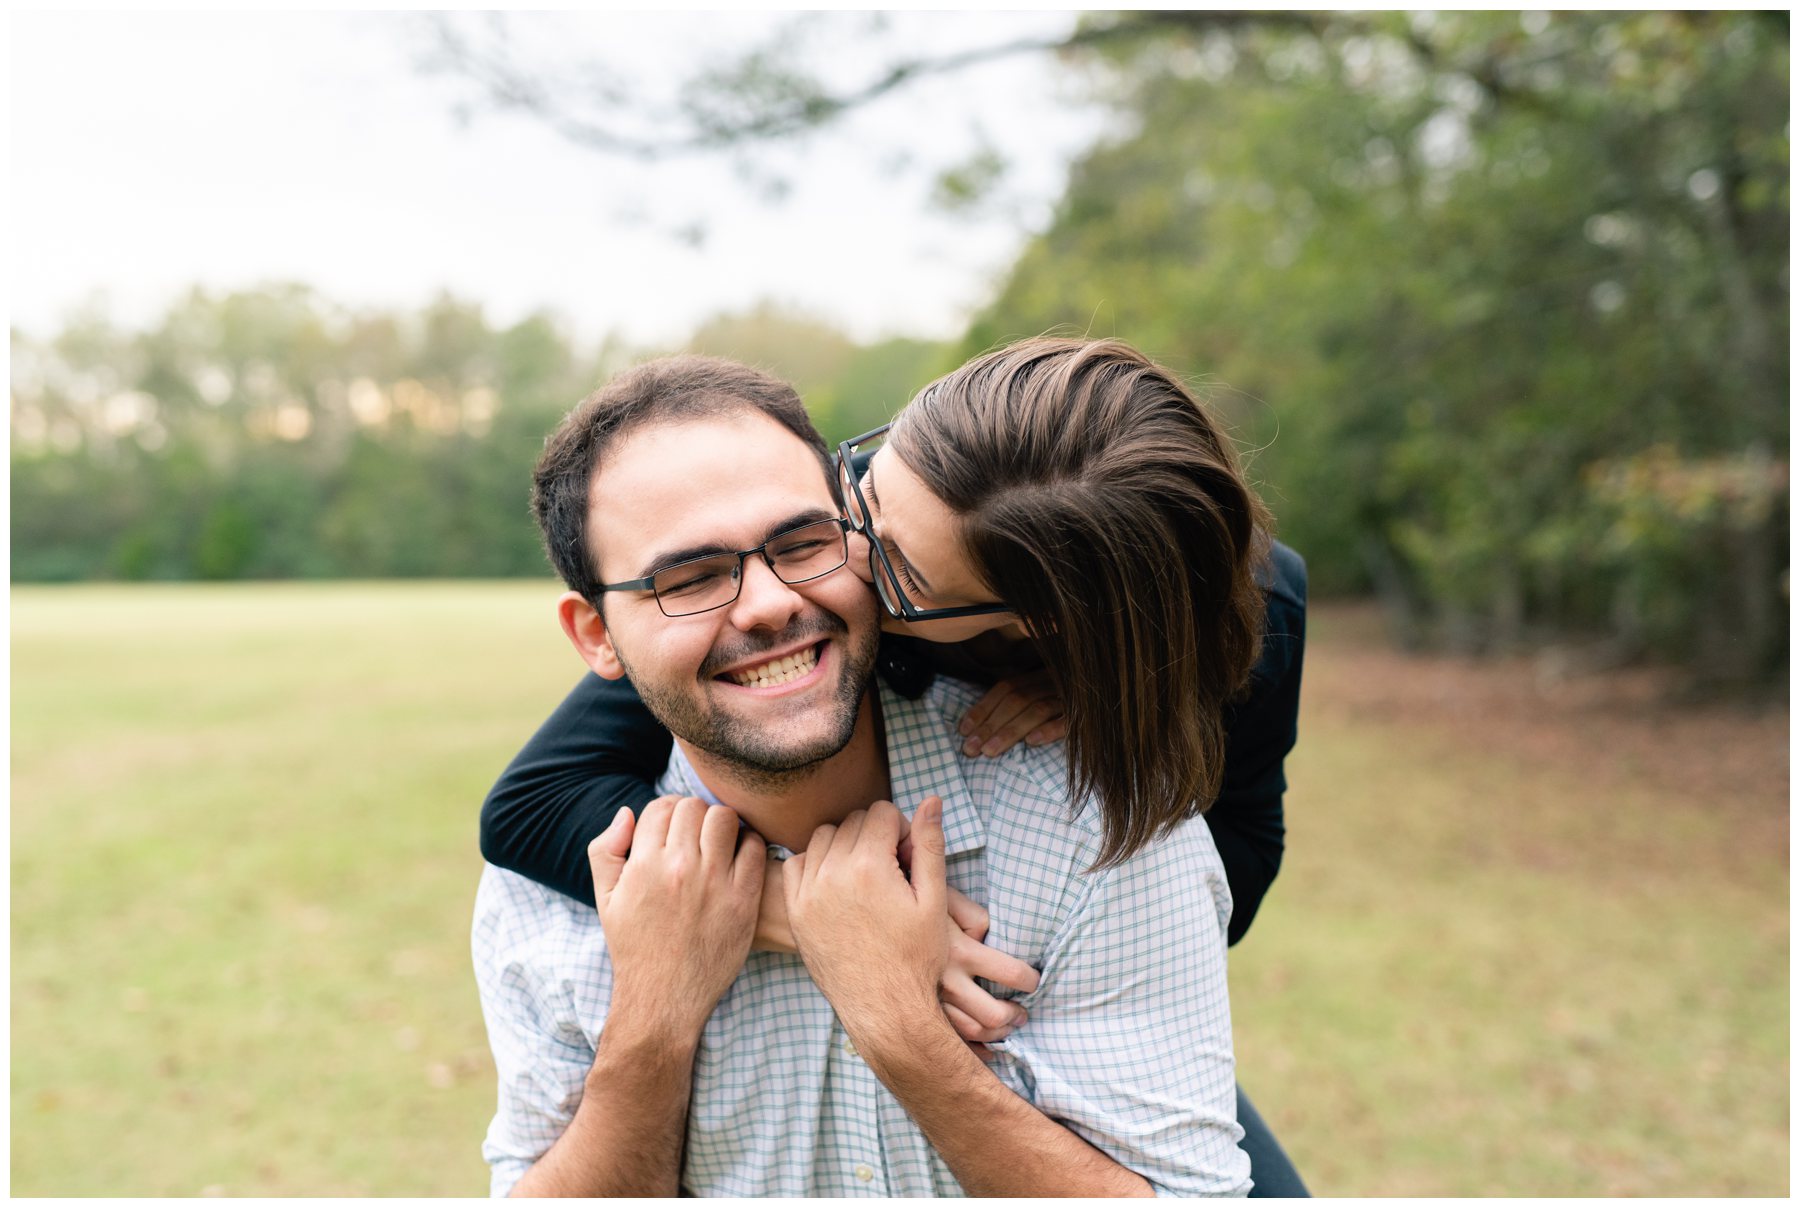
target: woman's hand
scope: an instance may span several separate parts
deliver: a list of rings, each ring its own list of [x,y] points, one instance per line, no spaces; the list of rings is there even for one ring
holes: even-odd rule
[[[784,862],[770,857],[765,868],[760,909],[751,946],[752,950],[792,954],[798,952],[788,920],[783,884]]]
[[[1067,728],[1063,705],[1047,672],[1038,671],[998,681],[972,708],[959,725],[959,733],[965,736],[962,751],[965,756],[996,756],[1009,749],[1022,739],[1032,747],[1056,741],[1066,736]]]
[[[974,1045],[1001,1040],[1027,1021],[1026,1011],[1010,1002],[995,997],[975,982],[977,976],[1025,994],[1037,989],[1039,972],[1024,962],[983,944],[989,921],[986,909],[952,888],[948,892],[950,939],[947,963],[940,986],[940,996],[946,1016],[964,1040]]]

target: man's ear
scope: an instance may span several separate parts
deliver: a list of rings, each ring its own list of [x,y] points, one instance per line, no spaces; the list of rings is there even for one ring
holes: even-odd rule
[[[611,641],[610,634],[600,613],[579,593],[570,590],[559,597],[557,604],[558,618],[565,633],[586,664],[597,674],[607,679],[617,680],[625,675],[625,669]]]

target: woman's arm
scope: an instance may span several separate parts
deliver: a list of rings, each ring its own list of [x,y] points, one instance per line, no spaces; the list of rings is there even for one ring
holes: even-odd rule
[[[1283,761],[1296,742],[1305,624],[1306,576],[1304,563],[1295,551],[1277,543],[1274,548],[1263,648],[1247,695],[1226,712],[1227,749],[1221,794],[1205,815],[1225,867],[1234,905],[1227,940],[1234,945],[1244,936],[1280,867],[1285,838],[1283,799],[1286,787]]]
[[[621,807],[639,808],[656,796],[654,785],[668,763],[673,740],[642,703],[628,679],[612,681],[587,673],[518,754],[487,795],[480,816],[480,848],[484,859],[591,905],[595,893],[586,845],[605,829]]]

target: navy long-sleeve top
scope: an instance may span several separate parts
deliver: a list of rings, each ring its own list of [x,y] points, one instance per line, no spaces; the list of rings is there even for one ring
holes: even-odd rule
[[[627,678],[614,681],[589,673],[581,680],[513,760],[486,797],[480,817],[480,847],[485,860],[591,904],[595,892],[586,847],[622,807],[639,808],[655,796],[654,785],[668,763],[673,739],[643,704]],[[1306,572],[1301,556],[1277,542],[1266,587],[1265,641],[1246,693],[1226,714],[1227,746],[1221,794],[1205,815],[1226,869],[1234,905],[1228,939],[1235,944],[1247,930],[1280,865],[1284,844],[1284,759],[1296,741],[1305,622]],[[877,669],[898,692],[916,697],[929,681],[929,643],[884,636]]]

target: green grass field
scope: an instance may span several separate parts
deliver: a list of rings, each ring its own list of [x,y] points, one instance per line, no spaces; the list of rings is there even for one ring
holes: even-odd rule
[[[492,1073],[467,958],[478,801],[509,755],[582,671],[554,623],[550,583],[15,588],[12,594],[12,1193],[19,1195],[482,1195],[487,1182],[477,1146],[492,1108]],[[1761,774],[1717,794],[1657,772],[1676,731],[1648,733],[1644,766],[1602,743],[1580,758],[1533,746],[1510,714],[1490,727],[1451,724],[1456,711],[1369,706],[1370,686],[1409,668],[1323,609],[1314,618],[1301,746],[1290,764],[1290,857],[1232,971],[1241,1077],[1317,1192],[1328,1194],[1786,1194],[1788,1190],[1788,946],[1785,715],[1725,728],[1747,741]]]

